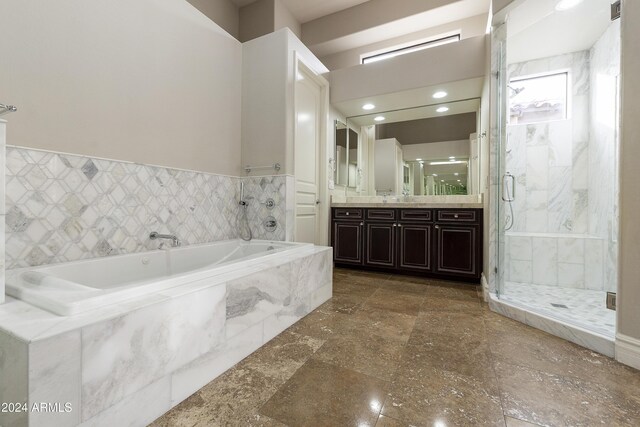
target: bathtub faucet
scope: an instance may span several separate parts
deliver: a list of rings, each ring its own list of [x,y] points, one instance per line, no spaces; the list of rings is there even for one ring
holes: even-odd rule
[[[149,237],[151,240],[162,239],[172,240],[172,245],[173,247],[177,247],[181,245],[181,243],[178,237],[174,235],[163,234],[159,234],[159,233],[154,231],[150,233]]]

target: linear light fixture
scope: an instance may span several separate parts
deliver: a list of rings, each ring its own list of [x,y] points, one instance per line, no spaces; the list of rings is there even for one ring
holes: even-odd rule
[[[426,49],[460,41],[460,33],[455,35],[446,37],[402,48],[396,49],[381,53],[362,58],[362,64],[366,64],[379,61],[384,60],[398,56],[415,52]]]
[[[439,162],[431,162],[428,164],[433,165],[443,165],[458,164],[462,164],[467,162],[465,161],[441,161]]]

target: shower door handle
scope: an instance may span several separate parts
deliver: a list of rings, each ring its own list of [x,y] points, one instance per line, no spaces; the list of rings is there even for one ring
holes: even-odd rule
[[[502,190],[502,200],[506,202],[513,202],[515,199],[515,176],[508,172],[503,175],[502,182],[503,187]],[[511,191],[509,191],[509,183],[511,187]]]

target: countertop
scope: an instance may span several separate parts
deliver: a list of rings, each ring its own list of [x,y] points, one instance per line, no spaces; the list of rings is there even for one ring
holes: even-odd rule
[[[363,196],[354,197],[332,196],[331,201],[331,207],[352,207],[375,208],[439,208],[444,209],[448,208],[455,209],[481,209],[484,207],[482,195],[472,195],[466,196],[462,195],[454,196],[450,195],[448,196]]]

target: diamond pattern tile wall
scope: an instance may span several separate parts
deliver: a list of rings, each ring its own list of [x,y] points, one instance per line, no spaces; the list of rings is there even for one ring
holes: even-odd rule
[[[156,249],[160,243],[147,239],[151,231],[175,234],[186,244],[196,244],[239,237],[237,224],[239,210],[237,201],[240,179],[245,181],[245,193],[249,198],[248,217],[255,239],[284,240],[286,227],[286,176],[276,176],[238,178],[35,150],[8,146],[6,154],[6,256],[7,268],[16,268]],[[262,223],[267,216],[274,216],[279,224],[273,232],[267,232]],[[263,202],[272,197],[276,202],[274,209],[267,209]]]

